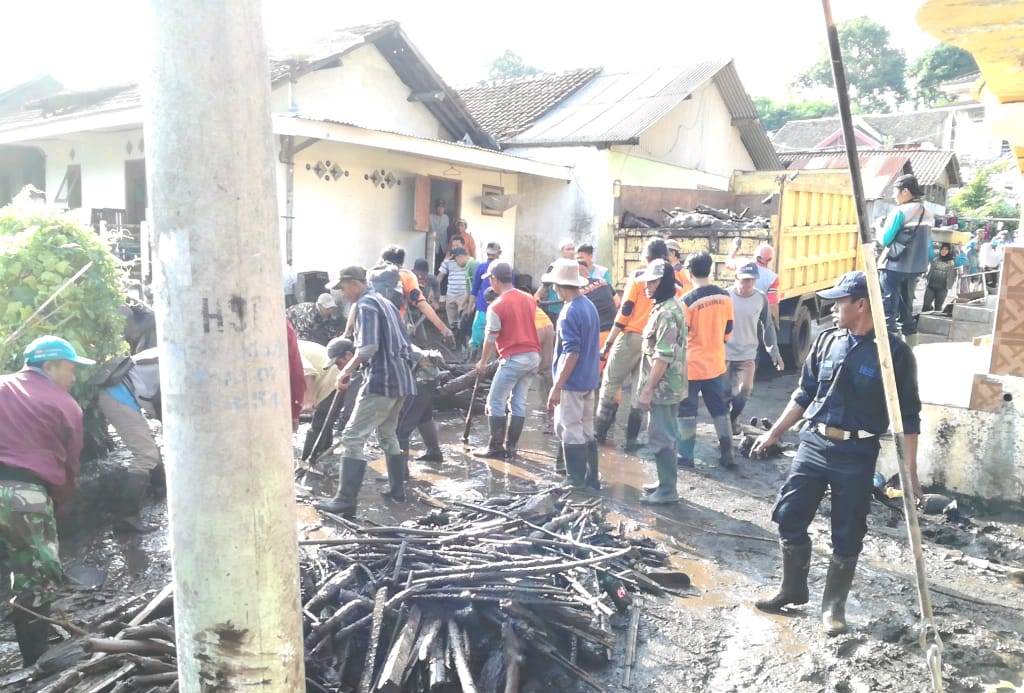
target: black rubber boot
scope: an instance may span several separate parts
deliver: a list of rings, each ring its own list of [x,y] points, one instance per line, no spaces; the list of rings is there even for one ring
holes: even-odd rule
[[[554,468],[555,473],[560,476],[565,476],[567,472],[565,464],[564,452],[561,444],[559,444],[555,461]]]
[[[613,404],[610,408],[604,409],[600,409],[595,420],[595,438],[599,444],[605,444],[607,441],[607,435],[614,423],[619,404]]]
[[[666,448],[657,452],[655,458],[659,481],[658,488],[648,495],[640,497],[639,502],[647,504],[670,504],[677,503],[679,499],[676,487],[677,472],[676,461],[676,451],[670,448]]]
[[[509,415],[508,427],[504,445],[507,458],[511,459],[515,457],[518,447],[518,442],[524,427],[525,421],[525,417]]]
[[[439,463],[444,461],[443,453],[440,447],[436,422],[431,419],[418,427],[423,442],[426,449],[425,453],[417,457],[415,461],[422,462],[430,462]]]
[[[385,455],[388,477],[388,490],[381,492],[383,496],[395,501],[405,501],[404,485],[408,474],[407,465],[408,453],[405,452],[394,455]]]
[[[567,485],[575,489],[583,489],[586,485],[587,461],[587,446],[584,444],[577,444],[573,445],[563,445],[564,450],[565,464],[567,472]]]
[[[591,441],[586,444],[587,452],[587,463],[585,483],[588,488],[595,491],[599,491],[601,487],[599,471],[599,447],[596,441]]]
[[[713,419],[718,437],[720,453],[719,463],[721,467],[728,469],[735,469],[736,465],[733,454],[731,427],[727,416],[720,416]]]
[[[165,468],[162,462],[161,462],[149,472],[150,479],[149,488],[156,499],[162,499],[166,498],[166,479]]]
[[[472,455],[479,457],[497,459],[503,459],[507,456],[504,444],[506,429],[506,416],[488,416],[488,423],[490,435],[488,446],[474,450]]]
[[[781,543],[783,566],[783,572],[782,583],[778,591],[772,598],[755,601],[755,607],[765,612],[778,613],[786,606],[797,606],[806,604],[809,598],[807,581],[809,572],[812,547],[810,543],[799,545],[793,545]]]
[[[141,516],[144,503],[150,484],[150,472],[140,470],[126,469],[121,478],[121,491],[126,512],[114,522],[115,531],[126,533],[144,534],[154,532],[158,527],[146,523]]]
[[[20,610],[12,609],[11,620],[13,621],[16,637],[23,661],[23,667],[28,667],[34,664],[48,648],[49,624],[30,615]],[[32,596],[24,594],[15,600],[43,616],[48,615],[48,608],[40,606],[32,606]]]
[[[362,484],[366,468],[365,460],[353,458],[342,458],[339,477],[339,489],[332,499],[315,503],[316,508],[349,518],[354,516],[357,508],[359,491]]]
[[[626,439],[623,444],[623,450],[627,452],[634,452],[640,449],[641,445],[638,440],[639,434],[643,424],[644,414],[642,410],[635,408],[630,408],[626,426]]]
[[[848,628],[845,612],[847,598],[851,588],[859,556],[844,557],[833,554],[831,558],[822,599],[822,622],[827,635],[832,636],[846,632]]]

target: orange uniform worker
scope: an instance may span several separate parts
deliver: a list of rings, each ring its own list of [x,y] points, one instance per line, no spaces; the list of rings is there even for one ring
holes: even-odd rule
[[[705,250],[690,256],[688,266],[695,288],[682,298],[686,308],[687,332],[687,369],[688,391],[678,408],[679,425],[678,466],[693,467],[699,395],[703,395],[704,403],[712,417],[719,440],[720,456],[719,462],[722,467],[734,468],[731,427],[729,417],[729,401],[725,343],[731,337],[734,315],[732,299],[726,290],[710,282],[710,276],[714,260]]]
[[[608,358],[602,376],[597,417],[595,421],[595,436],[599,443],[605,443],[609,431],[614,422],[618,407],[617,398],[625,381],[637,374],[642,354],[642,333],[654,304],[644,293],[645,282],[636,282],[636,277],[643,273],[642,268],[629,277],[615,321],[602,349],[602,358]],[[629,451],[639,449],[638,437],[643,421],[644,411],[635,407],[631,407],[626,427],[625,450]],[[648,242],[645,251],[645,259],[648,264],[657,259],[667,259],[668,251],[664,240],[656,238]]]
[[[387,245],[381,252],[381,260],[396,265],[399,269],[399,277],[404,298],[403,305],[399,307],[399,311],[404,321],[406,316],[407,306],[413,306],[435,327],[449,345],[454,346],[454,335],[450,328],[444,323],[424,296],[415,273],[403,267],[406,255],[404,249],[396,245]]]
[[[693,284],[685,267],[681,247],[678,241],[669,237],[666,241],[666,245],[668,249],[668,259],[672,266],[675,276],[677,286],[681,292],[677,298],[693,289]]]

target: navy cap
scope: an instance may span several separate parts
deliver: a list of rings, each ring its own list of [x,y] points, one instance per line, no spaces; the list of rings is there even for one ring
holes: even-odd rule
[[[865,272],[855,271],[844,274],[833,288],[824,290],[817,292],[817,295],[822,298],[832,300],[850,296],[860,298],[868,296],[868,290]]]
[[[736,274],[737,278],[742,279],[746,278],[753,279],[757,279],[759,276],[759,272],[758,265],[754,262],[750,262],[743,265],[738,269]]]

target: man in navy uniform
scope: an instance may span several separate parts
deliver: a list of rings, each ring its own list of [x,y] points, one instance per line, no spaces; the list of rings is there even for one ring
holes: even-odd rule
[[[834,635],[846,631],[845,607],[865,535],[872,494],[872,481],[879,450],[879,437],[890,427],[864,272],[849,272],[831,289],[818,292],[819,297],[835,301],[836,326],[819,335],[802,368],[801,378],[788,406],[771,429],[754,443],[754,455],[779,442],[784,432],[801,420],[800,444],[789,475],[778,496],[771,518],[778,524],[783,558],[783,580],[778,594],[755,604],[761,611],[777,612],[788,606],[806,604],[809,598],[807,581],[812,547],[807,533],[827,486],[831,491],[831,533],[833,549],[822,600],[822,620],[827,634]],[[906,456],[915,497],[921,497],[916,462],[921,407],[913,351],[895,335],[888,333],[905,436]]]

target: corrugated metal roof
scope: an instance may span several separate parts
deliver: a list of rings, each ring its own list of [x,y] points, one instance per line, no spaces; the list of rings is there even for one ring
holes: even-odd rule
[[[756,112],[752,101],[742,85],[731,60],[710,60],[683,67],[666,66],[640,71],[604,71],[552,108],[524,131],[504,141],[507,146],[561,146],[627,143],[635,143],[643,132],[660,120],[703,85],[712,80],[718,88],[756,168],[766,170],[781,168],[781,164]]]
[[[623,143],[632,141],[721,70],[727,61],[708,61],[684,67],[660,67],[643,71],[604,71],[541,118],[526,130],[510,140],[509,145],[522,146],[560,144]]]
[[[412,92],[438,91],[445,96],[440,100],[425,100],[424,105],[457,140],[468,135],[473,142],[491,149],[498,149],[497,142],[475,120],[456,92],[444,82],[411,43],[397,22],[388,21],[375,24],[358,26],[334,31],[324,37],[275,55],[270,64],[271,82],[277,83],[286,78],[292,69],[299,75],[334,65],[339,57],[364,44],[373,43]],[[27,125],[66,119],[141,106],[141,96],[136,85],[117,87],[76,93],[76,106],[57,111],[47,108],[45,103],[0,117],[0,131],[13,130]]]
[[[857,155],[863,169],[868,164],[875,166],[875,160],[899,161],[908,164],[909,172],[913,173],[922,186],[941,185],[943,173],[947,173],[949,178],[949,187],[954,187],[962,184],[957,156],[953,150],[903,149],[859,149]],[[781,159],[790,169],[833,168],[846,169],[847,165],[845,150],[839,149],[779,153]]]

